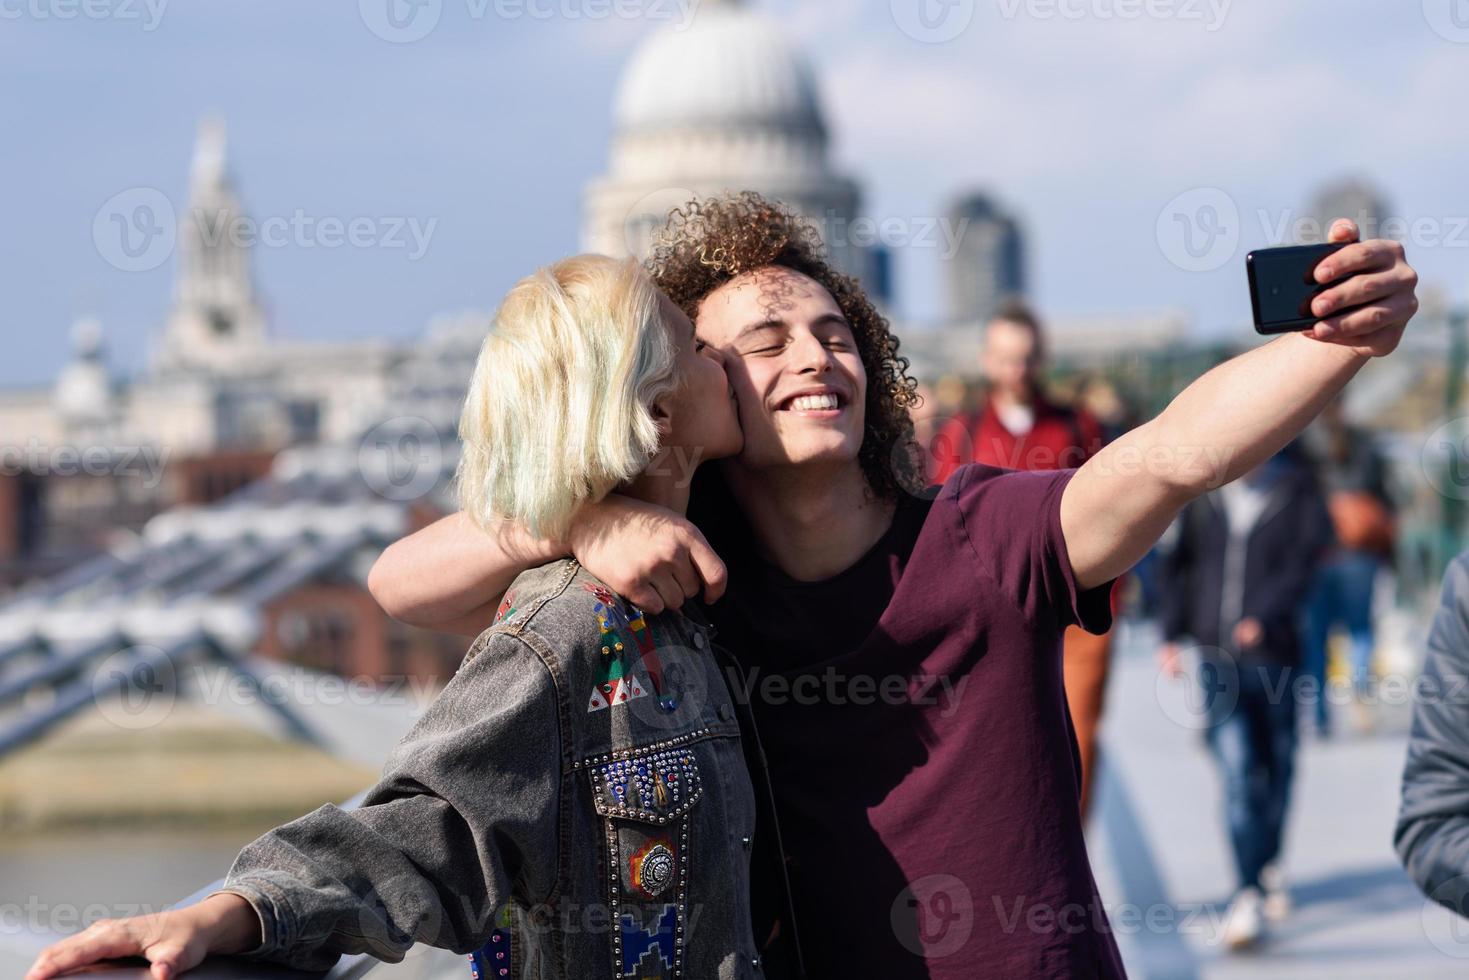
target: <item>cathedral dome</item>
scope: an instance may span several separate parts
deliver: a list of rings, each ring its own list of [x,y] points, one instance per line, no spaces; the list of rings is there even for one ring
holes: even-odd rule
[[[733,0],[703,0],[689,26],[665,29],[647,40],[636,52],[622,76],[615,104],[615,125],[621,133],[638,133],[690,126],[773,129],[822,137],[825,132],[812,70],[777,25]]]

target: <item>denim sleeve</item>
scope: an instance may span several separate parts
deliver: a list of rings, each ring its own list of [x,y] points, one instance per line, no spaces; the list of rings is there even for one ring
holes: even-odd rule
[[[328,970],[342,954],[363,952],[396,963],[416,941],[466,954],[481,946],[493,931],[497,912],[509,898],[536,904],[555,890],[559,853],[558,812],[562,782],[562,758],[557,696],[550,671],[518,637],[489,632],[476,639],[460,669],[389,756],[381,778],[354,811],[327,804],[262,836],[244,848],[218,891],[236,893],[251,903],[261,920],[262,943],[243,956],[309,970]]]
[[[1469,775],[1469,679],[1469,555],[1460,555],[1448,567],[1428,640],[1429,650],[1416,696],[1410,740],[1403,781],[1401,807],[1394,835],[1396,850],[1410,876],[1429,897],[1463,915],[1469,910]]]

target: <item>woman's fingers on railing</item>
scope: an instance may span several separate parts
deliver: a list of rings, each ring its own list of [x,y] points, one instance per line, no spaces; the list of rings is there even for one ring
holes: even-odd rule
[[[49,980],[81,967],[104,960],[134,956],[149,959],[152,980],[170,980],[202,961],[208,951],[200,927],[192,917],[175,911],[122,919],[102,919],[80,932],[42,950],[24,980]]]

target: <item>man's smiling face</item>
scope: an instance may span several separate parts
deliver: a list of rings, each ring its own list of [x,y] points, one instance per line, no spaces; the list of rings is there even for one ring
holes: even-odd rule
[[[699,305],[696,325],[700,339],[724,352],[726,368],[737,399],[745,440],[739,463],[750,469],[816,463],[856,462],[863,441],[867,378],[850,326],[836,301],[822,285],[802,273],[771,265],[739,276],[708,294]]]

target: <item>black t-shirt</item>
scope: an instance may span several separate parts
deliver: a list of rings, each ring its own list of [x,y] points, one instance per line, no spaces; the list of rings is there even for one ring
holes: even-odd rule
[[[1078,804],[1079,767],[1062,685],[1060,637],[1070,622],[1099,634],[1111,627],[1110,582],[1082,591],[1069,564],[1059,519],[1060,494],[1076,469],[1025,472],[971,464],[956,472],[933,500],[909,498],[900,503],[889,531],[853,567],[821,583],[796,582],[737,543],[728,514],[715,543],[731,567],[728,595],[708,610],[723,644],[743,662],[745,687],[768,759],[807,966],[814,977],[1122,977],[1124,971],[1092,878]]]

